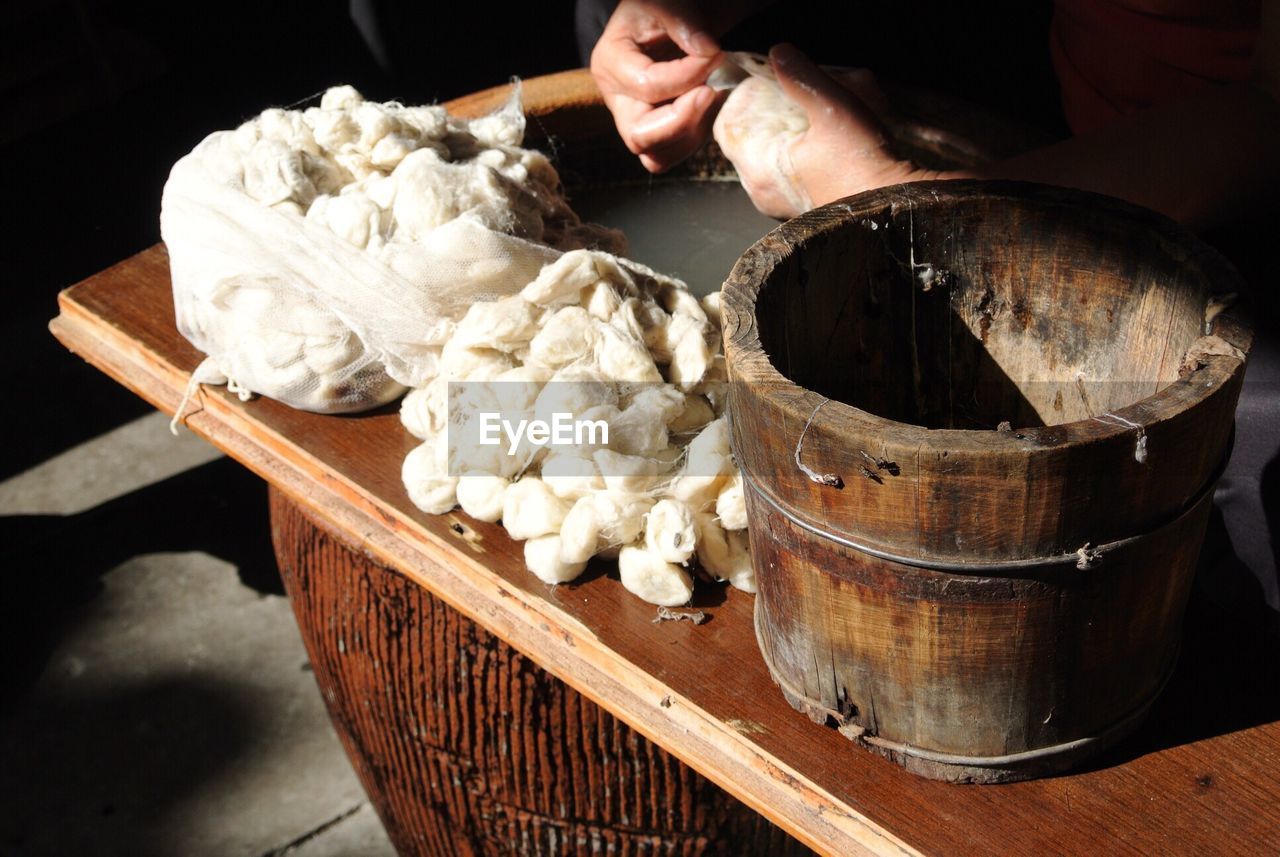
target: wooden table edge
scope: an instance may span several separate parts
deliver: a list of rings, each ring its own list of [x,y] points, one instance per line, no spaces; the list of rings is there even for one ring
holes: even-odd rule
[[[374,560],[399,571],[684,762],[816,851],[829,854],[913,855],[921,853],[888,830],[847,805],[731,727],[603,645],[590,629],[549,601],[534,603],[486,568],[466,547],[451,545],[404,514],[345,480],[333,478],[306,452],[254,418],[226,391],[201,388],[194,396],[183,422],[189,429],[343,532],[364,534],[361,549]],[[67,348],[166,414],[175,413],[191,374],[147,349],[76,302],[74,285],[59,294],[59,315],[50,322],[50,330]],[[271,445],[270,453],[250,439],[248,430]]]

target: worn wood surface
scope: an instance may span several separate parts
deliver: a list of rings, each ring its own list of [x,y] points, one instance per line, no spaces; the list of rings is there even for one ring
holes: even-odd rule
[[[1207,309],[1245,291],[1238,274],[1210,249],[1160,216],[1088,194],[1033,185],[945,182],[886,189],[814,210],[776,230],[744,256],[726,282],[723,305],[735,452],[746,480],[758,585],[757,630],[770,669],[797,706],[917,771],[945,779],[988,782],[1054,773],[1130,732],[1163,685],[1177,654],[1184,609],[1209,513],[1211,485],[1224,462],[1252,331],[1239,302],[1214,316],[1211,330],[1233,351],[1183,366],[1188,351],[1203,346]],[[796,465],[797,448],[809,470],[840,477],[825,485]]]
[[[1085,571],[1070,567],[998,577],[927,570],[881,558],[814,536],[755,492],[748,495],[749,514],[774,536],[751,542],[757,566],[756,633],[771,673],[795,708],[914,772],[950,782],[997,783],[1062,772],[1105,750],[1134,730],[1165,683],[1176,660],[1182,617],[1211,500],[1207,494],[1180,524],[1108,556],[1106,563]]]
[[[653,611],[622,590],[607,564],[571,585],[548,589],[525,571],[520,551],[498,527],[471,522],[462,515],[429,517],[413,509],[399,481],[400,462],[413,443],[391,411],[347,418],[305,414],[263,399],[244,403],[222,390],[204,389],[186,424],[359,543],[364,551],[414,581],[808,844],[825,853],[1113,853],[1265,853],[1280,850],[1280,647],[1249,620],[1196,598],[1177,670],[1140,731],[1081,773],[983,789],[926,781],[850,744],[841,734],[798,717],[776,690],[755,644],[751,597],[732,589],[697,605],[712,617],[706,624],[652,623]],[[173,412],[199,355],[174,329],[164,249],[155,247],[63,293],[53,330],[67,346],[165,412]]]
[[[619,719],[823,853],[1029,854],[1269,853],[1280,850],[1280,649],[1248,616],[1228,615],[1193,593],[1178,669],[1139,732],[1077,774],[980,790],[924,780],[850,744],[843,736],[795,714],[773,685],[754,641],[751,597],[730,589],[697,605],[711,616],[707,624],[652,623],[653,611],[620,589],[613,569],[603,564],[572,585],[549,589],[524,571],[520,552],[497,527],[474,523],[459,515],[433,518],[413,509],[399,481],[400,462],[413,443],[391,411],[351,417],[327,417],[297,412],[263,399],[243,404],[223,390],[201,390],[186,424],[358,544],[361,550],[477,623]],[[172,413],[200,356],[173,328],[166,254],[157,246],[63,293],[53,331],[68,347],[162,410]]]
[[[789,507],[819,514],[827,527],[923,560],[970,561],[1015,560],[1072,553],[1087,542],[1095,546],[1156,526],[1197,496],[1221,463],[1243,374],[1239,358],[1208,356],[1193,378],[1179,382],[1177,370],[1203,322],[1208,284],[1237,285],[1238,278],[1217,255],[1179,248],[1169,228],[1117,201],[1090,196],[1087,210],[1072,209],[1069,192],[1043,188],[1038,204],[1018,206],[1019,185],[986,183],[975,197],[966,181],[892,187],[862,198],[856,211],[840,203],[810,212],[771,232],[738,262],[724,294],[726,353],[732,369],[741,448],[756,478]],[[792,455],[765,455],[768,444],[793,452],[801,431],[823,399],[829,397],[805,433],[805,459],[817,470],[842,474],[841,492],[816,484],[795,467]],[[1251,330],[1229,308],[1215,319],[1216,333],[1247,352]],[[952,217],[930,217],[930,211],[963,197],[973,199]],[[1147,461],[1135,458],[1137,431],[1125,421],[1145,426]],[[1061,240],[1063,254],[1037,253],[1034,235],[1047,244]],[[761,273],[777,267],[778,289],[761,289]],[[1065,331],[1062,343],[1049,347],[1050,331]],[[896,464],[898,475],[887,474],[875,462]],[[1186,291],[1162,284],[1198,283]]]
[[[279,566],[319,685],[341,739],[399,854],[655,855],[739,854],[779,857],[812,853],[752,810],[401,573],[374,562],[353,548],[350,534],[337,532],[278,491],[271,491],[272,530]]]

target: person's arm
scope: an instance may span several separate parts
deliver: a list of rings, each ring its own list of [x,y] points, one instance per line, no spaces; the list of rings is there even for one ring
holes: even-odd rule
[[[1197,229],[1209,227],[1249,209],[1280,190],[1280,101],[1252,84],[1213,88],[1183,100],[1156,106],[1092,132],[971,172],[974,176],[1038,181],[1103,193],[1149,207]]]
[[[1255,75],[1251,83],[1211,88],[1189,98],[1152,107],[1097,130],[977,170],[929,172],[892,156],[881,125],[863,103],[792,48],[781,46],[770,54],[784,90],[806,109],[811,127],[790,151],[795,174],[815,205],[885,184],[935,178],[1008,178],[1069,186],[1119,197],[1157,210],[1196,228],[1210,227],[1280,189],[1280,0],[1266,0],[1255,60]]]
[[[609,20],[591,55],[591,69],[624,142],[650,172],[662,172],[692,154],[708,137],[719,97],[704,82],[719,62],[721,52],[716,38],[764,3],[760,0],[719,0],[699,3],[692,0],[622,0]]]

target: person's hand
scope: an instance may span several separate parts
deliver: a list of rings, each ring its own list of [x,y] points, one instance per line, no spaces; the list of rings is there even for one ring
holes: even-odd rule
[[[791,45],[778,45],[770,51],[770,61],[783,92],[804,110],[810,127],[789,145],[791,176],[814,207],[862,191],[891,184],[936,177],[893,155],[886,132],[872,105],[883,98],[867,73],[855,74],[843,86]],[[747,187],[753,200],[769,200],[777,210],[766,211],[774,216],[789,217],[801,213],[783,201],[789,196],[770,187]]]
[[[704,82],[722,57],[715,36],[734,24],[741,14],[727,9],[731,4],[711,4],[670,0],[621,0],[592,53],[591,69],[624,142],[650,172],[662,172],[690,155],[706,140],[719,98]],[[707,5],[717,6],[716,12],[708,12]]]

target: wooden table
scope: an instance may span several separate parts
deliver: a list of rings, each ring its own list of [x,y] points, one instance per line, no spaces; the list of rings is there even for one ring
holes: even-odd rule
[[[585,853],[609,850],[627,854],[788,853],[810,847],[829,854],[1070,854],[1275,853],[1280,851],[1280,656],[1275,639],[1193,595],[1180,668],[1140,732],[1084,771],[1051,779],[989,787],[948,785],[915,777],[791,710],[769,678],[752,631],[752,596],[728,588],[701,595],[707,623],[654,622],[655,610],[622,590],[609,563],[599,563],[575,584],[549,588],[524,570],[520,551],[499,526],[476,523],[459,512],[438,517],[422,514],[410,504],[399,479],[401,460],[414,444],[392,408],[354,417],[309,415],[264,399],[243,403],[223,390],[204,388],[185,419],[188,427],[269,481],[278,560],[326,703],[350,757],[399,851],[409,853]],[[66,346],[158,408],[172,414],[200,356],[174,329],[166,252],[158,245],[63,292],[52,330]],[[554,86],[580,100],[576,108],[602,128],[594,94],[580,76],[561,76]],[[548,82],[529,81],[526,94],[535,105]],[[497,95],[454,104],[455,109],[481,109]]]

